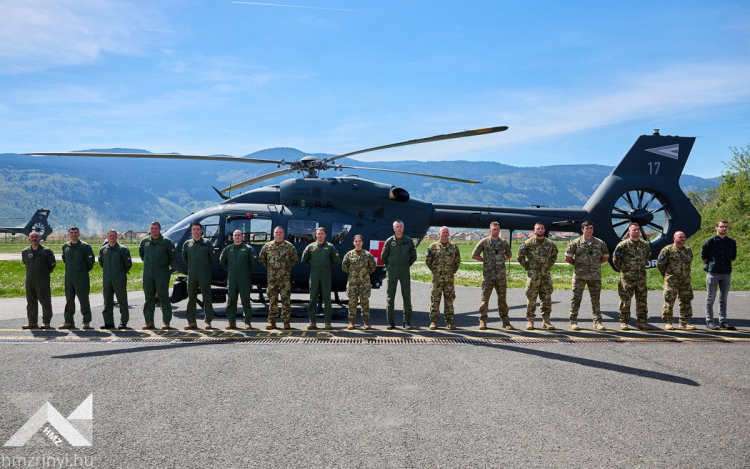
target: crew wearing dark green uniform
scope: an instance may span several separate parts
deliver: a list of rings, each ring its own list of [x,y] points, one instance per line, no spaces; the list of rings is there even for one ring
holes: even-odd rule
[[[326,329],[331,329],[331,268],[341,263],[340,257],[334,246],[330,243],[325,241],[326,233],[324,228],[320,227],[315,232],[317,240],[306,247],[302,256],[301,262],[310,268],[308,315],[310,323],[307,329],[318,329],[315,318],[319,293],[321,294],[325,305],[324,312],[325,325]]]
[[[101,328],[106,329],[114,328],[114,296],[116,296],[120,311],[120,321],[118,329],[126,329],[129,319],[129,309],[127,295],[127,276],[132,266],[132,259],[129,249],[117,243],[118,235],[115,230],[111,229],[107,233],[107,243],[100,248],[98,262],[102,268],[103,276],[103,289],[104,307],[102,312],[104,324]]]
[[[176,257],[175,247],[171,240],[161,235],[161,227],[159,222],[151,222],[150,227],[150,235],[142,240],[139,247],[139,254],[143,262],[143,287],[145,299],[143,310],[145,321],[144,330],[154,329],[155,298],[159,297],[162,312],[163,322],[162,329],[168,329],[172,318],[172,309],[169,294],[170,272],[170,266]]]
[[[54,253],[48,248],[41,245],[41,235],[35,231],[29,234],[30,246],[22,251],[22,258],[26,271],[25,284],[27,304],[27,313],[28,323],[21,328],[26,329],[38,328],[38,303],[42,304],[43,320],[43,329],[49,329],[53,313],[52,312],[50,285],[50,275],[56,265]]]
[[[401,282],[401,293],[403,301],[403,326],[411,329],[412,309],[410,294],[410,267],[417,259],[415,244],[411,238],[403,234],[404,230],[404,223],[400,220],[393,222],[394,235],[386,239],[381,255],[381,259],[386,268],[386,272],[388,281],[386,314],[390,329],[395,328],[395,316],[394,311],[395,297],[397,284]]]
[[[72,227],[67,231],[70,241],[62,246],[62,259],[65,264],[65,290],[66,302],[64,310],[64,324],[58,328],[63,329],[74,328],[75,298],[77,297],[79,301],[83,318],[83,329],[89,329],[92,316],[89,298],[90,290],[90,282],[89,273],[96,262],[94,252],[89,244],[79,240],[80,233],[78,227]]]
[[[196,306],[199,288],[203,298],[205,328],[210,329],[214,314],[212,304],[211,281],[211,268],[215,260],[213,247],[210,241],[202,238],[202,226],[196,221],[191,227],[192,238],[184,243],[182,249],[182,258],[188,269],[188,302],[186,311],[188,324],[185,329],[190,330],[197,329],[196,320]]]
[[[252,329],[251,322],[252,312],[250,300],[251,280],[251,271],[257,263],[254,249],[249,245],[243,242],[243,232],[236,229],[233,234],[233,244],[225,247],[220,256],[220,264],[228,270],[227,284],[228,288],[228,302],[225,312],[228,322],[226,329],[236,329],[237,296],[238,292],[242,303],[246,329]]]

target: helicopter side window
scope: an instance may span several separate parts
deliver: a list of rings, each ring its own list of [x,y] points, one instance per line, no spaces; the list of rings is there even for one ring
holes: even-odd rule
[[[227,217],[225,229],[225,240],[227,245],[233,243],[232,233],[236,230],[240,230],[243,234],[243,242],[250,244],[264,244],[272,239],[272,220],[265,218],[250,218],[246,216],[230,216]]]
[[[332,225],[332,231],[330,241],[333,244],[339,244],[343,243],[350,231],[353,225],[339,222],[334,222]]]
[[[219,224],[220,220],[218,215],[205,218],[200,221],[203,231],[203,237],[209,240],[213,246],[218,246],[220,234],[219,229]]]
[[[313,242],[316,240],[315,236],[315,232],[319,225],[319,222],[311,220],[289,220],[287,227],[287,240],[293,243],[301,243],[308,244]]]

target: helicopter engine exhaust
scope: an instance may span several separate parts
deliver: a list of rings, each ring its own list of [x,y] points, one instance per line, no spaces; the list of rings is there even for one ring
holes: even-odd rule
[[[389,198],[394,201],[403,203],[409,201],[410,195],[407,190],[393,186],[389,193]]]

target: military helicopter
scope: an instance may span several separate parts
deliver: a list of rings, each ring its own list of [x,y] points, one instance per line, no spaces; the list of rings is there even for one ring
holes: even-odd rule
[[[271,239],[274,226],[285,227],[287,239],[294,244],[300,254],[306,245],[314,241],[314,232],[319,226],[326,227],[329,240],[342,255],[352,248],[353,235],[361,234],[378,261],[379,268],[371,276],[372,288],[379,288],[386,276],[380,257],[383,243],[392,233],[392,221],[400,219],[405,222],[405,234],[421,241],[431,226],[487,228],[492,221],[498,221],[504,230],[532,230],[535,223],[543,223],[548,231],[578,231],[581,221],[590,220],[596,227],[596,233],[612,250],[626,232],[629,222],[636,222],[652,233],[651,241],[652,267],[660,249],[671,242],[674,232],[683,231],[688,237],[700,228],[700,216],[679,186],[679,178],[695,141],[694,137],[662,136],[657,130],[651,135],[641,135],[610,175],[605,179],[582,209],[514,208],[454,205],[433,203],[412,198],[406,189],[353,176],[320,177],[322,171],[352,169],[392,172],[472,184],[479,182],[442,176],[386,169],[343,166],[334,162],[341,158],[384,149],[505,131],[509,127],[501,126],[442,135],[370,148],[322,159],[311,155],[292,161],[217,156],[126,153],[27,153],[34,155],[188,159],[277,165],[278,170],[217,190],[224,200],[219,204],[189,215],[164,233],[180,251],[183,243],[190,238],[190,225],[199,221],[217,253],[232,242],[232,231],[239,229],[244,233],[244,240],[258,249]],[[248,191],[230,198],[222,194],[279,176],[297,172],[305,176]],[[299,263],[292,271],[292,283],[294,291],[307,291],[309,270]],[[332,274],[332,289],[337,295],[346,288],[346,274],[336,267]],[[227,273],[217,262],[212,269],[213,284],[225,287]],[[261,291],[266,284],[265,269],[259,266],[253,272],[252,281]],[[174,303],[186,297],[186,284],[178,281],[171,296]],[[172,268],[185,274],[187,269],[179,254]]]
[[[25,226],[17,227],[0,227],[0,233],[19,234],[23,234],[27,236],[32,232],[39,232],[43,241],[53,232],[47,220],[51,210],[42,209],[38,209]]]

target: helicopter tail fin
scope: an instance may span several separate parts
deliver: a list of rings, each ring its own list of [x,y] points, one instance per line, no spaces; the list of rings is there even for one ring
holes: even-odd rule
[[[39,232],[43,240],[46,240],[46,237],[53,231],[47,221],[50,211],[51,210],[42,209],[38,209],[24,228],[23,233],[28,236],[32,231]]]
[[[611,249],[624,237],[631,222],[637,222],[650,240],[652,261],[649,266],[654,266],[656,257],[663,247],[671,243],[675,232],[682,231],[689,237],[700,229],[701,217],[679,185],[679,180],[695,141],[695,137],[663,136],[656,131],[653,135],[641,135],[609,176],[605,179],[583,208],[596,227],[596,235],[604,240]]]

